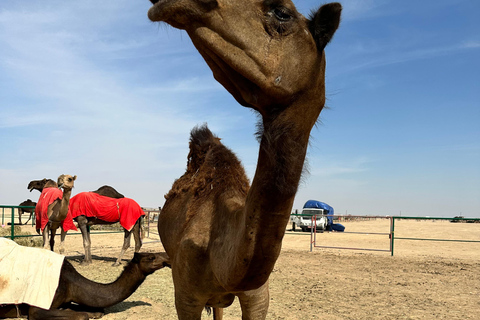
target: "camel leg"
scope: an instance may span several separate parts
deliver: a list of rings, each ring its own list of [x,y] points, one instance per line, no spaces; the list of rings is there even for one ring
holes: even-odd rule
[[[65,232],[62,226],[61,228],[61,240],[59,249],[59,253],[63,255],[65,250],[65,246],[64,243],[66,236],[66,230]]]
[[[49,242],[48,240],[50,228],[49,224],[47,223],[42,233],[43,239],[43,248],[48,250],[49,248]]]
[[[132,230],[135,242],[135,252],[139,252],[142,246],[142,237],[143,239],[141,224],[141,218],[139,218],[136,223]]]
[[[31,212],[29,217],[25,224],[25,225],[28,224],[28,223],[31,219],[33,215],[33,212]]]
[[[52,228],[49,230],[51,231],[50,234],[50,247],[51,251],[54,251],[54,247],[56,231],[58,229]]]
[[[113,266],[118,266],[126,250],[130,247],[131,237],[132,232],[128,231],[129,230],[124,229],[124,243],[121,250],[120,254],[117,259]],[[132,230],[133,232],[133,229]]]
[[[84,265],[92,263],[91,250],[91,245],[90,234],[89,229],[87,225],[88,221],[86,217],[84,216],[78,216],[77,219],[78,227],[79,227],[82,234],[84,248],[85,252],[85,256],[82,265]]]
[[[29,312],[29,320],[49,320],[53,319],[60,320],[89,320],[89,314],[85,312],[77,312],[70,310],[58,310],[60,309],[47,310],[35,307],[30,307]]]
[[[23,213],[23,209],[19,208],[18,207],[18,212],[19,224],[22,225],[21,217]]]
[[[213,308],[213,320],[222,320],[223,318],[223,308]]]
[[[189,294],[184,292],[182,293],[178,292],[177,288],[175,288],[175,303],[177,314],[179,320],[201,320],[202,312],[205,306],[206,301],[202,303],[202,302],[196,300]]]
[[[264,285],[259,288],[254,290],[246,291],[242,292],[237,295],[238,296],[242,311],[242,320],[261,320],[266,319],[269,303],[269,293],[268,280]]]

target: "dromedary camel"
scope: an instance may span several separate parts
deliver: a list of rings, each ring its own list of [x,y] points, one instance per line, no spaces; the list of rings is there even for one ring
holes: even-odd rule
[[[113,265],[119,265],[122,258],[126,250],[130,247],[131,237],[133,232],[135,243],[135,253],[140,251],[142,244],[142,228],[141,226],[142,218],[145,214],[142,208],[132,199],[123,197],[118,199],[103,196],[93,192],[82,192],[72,197],[70,205],[70,210],[72,217],[77,223],[82,235],[85,253],[83,264],[88,264],[92,262],[91,249],[90,226],[98,224],[112,224],[118,222],[124,227],[124,242],[119,256]]]
[[[214,319],[221,319],[224,307],[229,306],[238,296],[242,310],[242,319],[265,319],[269,304],[268,278],[280,253],[282,241],[302,171],[310,134],[325,103],[325,88],[324,83],[325,61],[324,48],[331,39],[339,25],[342,6],[338,2],[322,6],[307,19],[299,14],[291,0],[152,0],[154,5],[148,12],[149,20],[166,22],[174,27],[185,30],[211,69],[215,78],[227,89],[240,104],[258,111],[261,115],[260,146],[256,172],[250,188],[244,170],[237,159],[206,127],[194,129],[191,136],[187,172],[172,185],[157,225],[164,248],[172,260],[172,274],[174,283],[176,308],[179,319],[200,319],[202,310],[206,306],[214,307]]]
[[[42,192],[45,187],[57,187],[57,186],[54,180],[43,178],[45,179],[39,180],[34,180],[30,181],[27,187],[30,191],[35,190]],[[110,186],[106,185],[105,185],[92,192],[105,196],[113,198],[124,198],[124,196],[118,192],[117,191],[117,190]]]
[[[22,223],[21,216],[25,213],[30,213],[30,214],[29,218],[25,224],[26,224],[29,222],[32,217],[34,210],[34,208],[18,208],[18,212],[19,224],[22,225]],[[34,207],[36,206],[36,202],[34,202],[30,199],[28,199],[19,204],[19,207]]]
[[[44,187],[41,194],[35,210],[37,223],[36,229],[42,229],[43,245],[46,250],[50,246],[51,251],[54,251],[55,236],[58,228],[61,227],[61,242],[59,252],[63,254],[64,250],[64,242],[68,229],[76,229],[71,218],[66,220],[68,213],[68,209],[72,190],[76,176],[62,174],[58,177],[57,182],[58,188]],[[63,192],[58,189],[63,189]]]
[[[121,302],[126,299],[143,283],[147,276],[157,270],[170,265],[168,256],[164,253],[135,253],[133,259],[129,262],[120,275],[115,281],[109,284],[98,283],[90,280],[84,277],[65,259],[61,268],[59,283],[54,296],[51,306],[48,310],[24,304],[19,306],[11,305],[0,305],[0,318],[8,318],[27,317],[31,320],[48,320],[52,319],[67,320],[80,320],[101,317],[104,313],[103,309],[114,305]]]

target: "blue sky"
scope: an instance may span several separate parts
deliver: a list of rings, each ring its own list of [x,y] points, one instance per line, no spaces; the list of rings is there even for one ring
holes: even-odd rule
[[[73,194],[108,184],[146,207],[163,206],[164,197],[173,183],[185,170],[190,130],[196,125],[205,123],[240,157],[251,179],[255,170],[258,145],[254,137],[256,117],[253,112],[240,106],[213,78],[210,71],[185,33],[163,24],[154,24],[147,19],[148,1],[59,1],[55,0],[29,1],[3,0],[0,5],[0,204],[15,205],[28,198],[37,201],[39,193],[26,190],[29,180],[58,177],[62,173],[78,175]],[[303,178],[293,207],[298,209],[309,199],[324,201],[334,207],[337,214],[348,214],[480,217],[480,24],[478,17],[480,2],[459,0],[421,1],[342,0],[344,8],[341,26],[327,50],[327,109],[321,113],[321,123],[313,130],[308,156],[309,174]],[[305,16],[322,2],[299,0],[294,3]]]

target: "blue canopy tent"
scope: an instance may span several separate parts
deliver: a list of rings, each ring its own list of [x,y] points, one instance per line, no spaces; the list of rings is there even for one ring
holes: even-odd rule
[[[330,229],[330,230],[339,231],[344,231],[345,227],[343,225],[339,224],[334,224],[333,222],[334,208],[327,204],[326,203],[315,200],[309,200],[304,204],[303,208],[315,208],[322,209],[325,211],[326,215],[330,215],[327,217],[328,221],[327,230]]]

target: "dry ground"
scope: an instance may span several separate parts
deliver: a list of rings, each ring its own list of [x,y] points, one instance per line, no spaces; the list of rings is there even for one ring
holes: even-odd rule
[[[270,279],[271,302],[267,319],[470,319],[479,319],[480,301],[480,243],[462,243],[439,241],[396,240],[394,257],[386,252],[347,250],[316,248],[310,253],[310,233],[286,231],[282,252]],[[110,320],[139,319],[176,319],[170,269],[162,269],[147,278],[143,285],[127,300],[107,310],[103,319]],[[83,250],[81,236],[70,234],[67,238],[67,257],[82,275],[99,282],[112,282],[120,273],[123,268],[110,266],[120,251],[123,234],[94,235],[92,241],[94,263],[90,266],[80,266]],[[390,223],[386,220],[343,222],[349,232],[372,232],[367,235],[352,233],[329,233],[317,234],[317,243],[328,246],[385,249],[389,248],[388,236],[373,234],[388,232]],[[395,236],[438,239],[480,240],[480,224],[451,223],[447,221],[409,221],[396,221]],[[145,241],[142,251],[163,251],[153,227],[149,237]],[[242,319],[238,301],[225,310],[225,319]],[[130,259],[133,254],[131,248],[125,259]],[[213,319],[204,313],[202,319]]]

